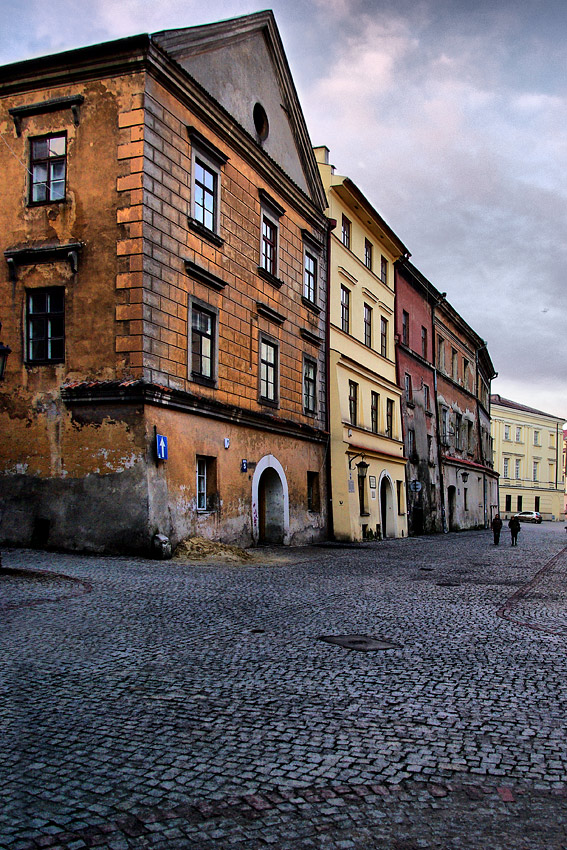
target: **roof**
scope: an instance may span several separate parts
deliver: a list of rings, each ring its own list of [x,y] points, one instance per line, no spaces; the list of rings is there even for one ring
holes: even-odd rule
[[[496,404],[503,407],[545,417],[554,419],[565,420],[565,417],[553,415],[521,404],[512,400],[507,399],[498,394],[491,394],[491,404]]]

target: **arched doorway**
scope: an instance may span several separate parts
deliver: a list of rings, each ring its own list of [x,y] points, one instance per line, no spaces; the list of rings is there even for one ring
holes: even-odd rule
[[[448,487],[447,495],[448,493],[448,521],[449,531],[455,530],[456,502],[456,487],[452,485]]]
[[[277,459],[272,455],[265,455],[257,465],[254,474],[252,484],[252,536],[255,544],[289,544],[289,497],[286,477],[283,468]]]
[[[383,472],[380,482],[380,513],[382,534],[383,538],[396,537],[396,527],[394,515],[394,494],[392,482],[388,474]]]
[[[259,544],[282,544],[284,532],[283,511],[283,490],[280,478],[274,468],[268,468],[262,473],[258,487],[259,535],[258,540]]]

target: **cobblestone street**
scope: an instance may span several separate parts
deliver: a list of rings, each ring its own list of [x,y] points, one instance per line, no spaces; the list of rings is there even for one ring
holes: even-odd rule
[[[488,850],[559,850],[567,847],[567,536],[561,523],[522,527],[518,548],[510,548],[508,530],[496,548],[489,531],[387,541],[350,548],[331,547],[256,551],[253,562],[242,566],[69,555],[23,550],[4,550],[1,580],[0,848],[9,850],[156,849],[352,848]],[[394,646],[359,652],[319,640],[320,636],[365,635]]]

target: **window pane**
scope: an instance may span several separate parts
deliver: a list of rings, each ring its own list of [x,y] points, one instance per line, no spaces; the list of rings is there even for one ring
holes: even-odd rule
[[[41,340],[30,341],[30,360],[46,360],[46,350],[45,339],[39,339]]]
[[[60,338],[58,339],[53,339],[49,340],[49,346],[48,359],[55,360],[64,360],[64,340]]]
[[[29,294],[29,309],[30,313],[46,313],[47,298],[47,294],[42,291],[34,291]]]
[[[59,200],[65,198],[65,186],[64,181],[56,181],[51,184],[50,193],[50,200]]]
[[[48,308],[50,313],[64,313],[64,293],[63,289],[55,289],[48,293]]]
[[[50,164],[51,180],[54,181],[64,180],[65,176],[65,161],[56,161]]]
[[[38,140],[32,140],[32,159],[42,159],[47,158],[48,152],[48,139],[42,139]]]
[[[66,148],[66,139],[64,136],[54,137],[45,141],[49,144],[49,155],[53,157],[54,156],[65,156]]]

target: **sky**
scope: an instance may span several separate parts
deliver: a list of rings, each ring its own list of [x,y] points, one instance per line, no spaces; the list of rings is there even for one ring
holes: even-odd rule
[[[274,0],[266,5],[240,0],[115,0],[0,0],[0,18],[9,24],[0,30],[0,65],[142,32],[202,24],[272,7],[279,28],[313,144],[326,145],[338,173],[351,177],[412,253],[413,262],[486,342],[497,373],[492,392],[567,419],[567,48],[567,4],[562,0],[349,0]]]

